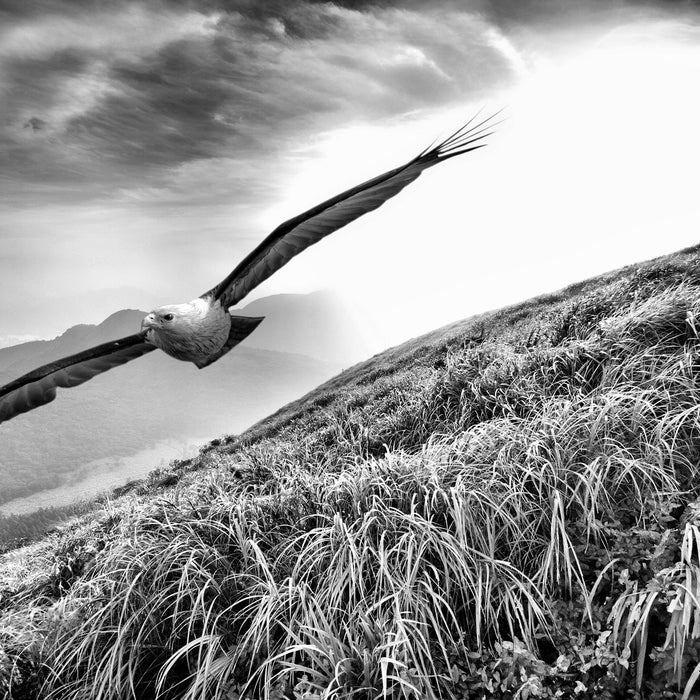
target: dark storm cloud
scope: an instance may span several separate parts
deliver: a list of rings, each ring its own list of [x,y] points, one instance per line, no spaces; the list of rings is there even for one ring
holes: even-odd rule
[[[613,12],[627,8],[642,8],[676,12],[681,12],[700,8],[700,0],[441,0],[427,4],[424,0],[333,0],[334,5],[353,10],[368,12],[389,8],[396,8],[427,12],[430,6],[456,11],[479,12],[502,25],[539,25],[592,16],[596,14]],[[261,19],[273,16],[286,16],[299,3],[271,0],[260,2],[256,0],[203,0],[208,7],[225,11],[238,11],[252,18]],[[191,6],[202,5],[202,0],[183,0],[182,4]],[[308,0],[310,5],[327,5],[327,0]]]
[[[643,7],[674,11],[683,11],[700,7],[700,0],[441,0],[429,4],[422,0],[333,0],[333,4],[342,8],[366,12],[389,8],[399,8],[415,10],[427,10],[429,5],[470,12],[479,11],[506,22],[539,23],[546,18],[613,10],[625,7]],[[329,0],[307,0],[303,2],[283,0],[148,0],[151,7],[186,9],[205,12],[237,13],[255,22],[271,18],[291,15],[299,5],[327,5]],[[78,15],[133,4],[133,0],[3,0],[0,4],[0,16],[10,19],[35,17],[50,13],[56,15]]]
[[[628,10],[639,10],[681,13],[696,10],[700,7],[698,0],[525,0],[477,0],[480,9],[492,20],[505,27],[521,25],[545,27],[555,25],[569,24],[575,26],[577,22],[596,20]]]
[[[119,60],[114,62],[107,74],[112,91],[88,110],[69,119],[65,127],[69,138],[86,143],[106,157],[123,164],[155,167],[214,155],[217,148],[225,144],[227,139],[235,135],[235,128],[216,120],[217,113],[231,97],[232,90],[222,82],[218,58],[207,44],[179,41],[169,45],[156,54],[139,61]]]
[[[1,92],[0,145],[6,165],[4,177],[17,192],[36,182],[100,193],[137,182],[144,186],[186,164],[213,158],[252,159],[257,153],[273,158],[275,150],[342,121],[381,120],[409,111],[463,102],[512,79],[517,68],[501,45],[513,27],[553,27],[635,7],[662,9],[672,6],[667,2],[527,0],[444,0],[430,4],[413,0],[354,0],[293,2],[246,0],[156,0],[138,3],[125,0],[4,0],[0,5],[0,88]]]
[[[39,131],[46,126],[46,122],[38,117],[32,117],[28,119],[23,128],[30,128],[34,131]]]
[[[416,109],[462,100],[509,78],[512,69],[484,34],[486,28],[478,17],[448,8],[449,17],[440,9],[425,11],[387,3],[178,2],[135,3],[31,2],[3,3],[6,20],[0,39],[4,111],[0,128],[0,146],[9,157],[6,176],[20,182],[53,180],[65,187],[72,182],[97,189],[157,176],[158,172],[202,159],[225,157],[246,158],[261,150],[268,155],[293,135],[328,128],[332,115],[343,115],[346,120],[375,120]]]

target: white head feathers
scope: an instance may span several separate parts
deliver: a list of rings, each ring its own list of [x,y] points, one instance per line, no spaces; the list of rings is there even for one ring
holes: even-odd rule
[[[197,298],[190,302],[159,307],[147,315],[142,322],[142,328],[147,330],[147,340],[175,358],[195,362],[204,360],[222,347],[228,338],[231,324],[230,316],[218,301],[213,303],[207,298]]]

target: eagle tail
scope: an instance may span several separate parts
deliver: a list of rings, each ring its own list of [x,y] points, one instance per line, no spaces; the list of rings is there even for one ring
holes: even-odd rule
[[[231,327],[227,343],[228,349],[230,349],[250,335],[264,319],[264,317],[255,317],[239,316],[231,314]]]
[[[198,368],[201,369],[211,364],[229,351],[253,332],[264,319],[264,317],[256,317],[240,316],[231,314],[231,325],[228,339],[221,349],[216,353],[207,358],[205,362],[201,363],[196,363]]]

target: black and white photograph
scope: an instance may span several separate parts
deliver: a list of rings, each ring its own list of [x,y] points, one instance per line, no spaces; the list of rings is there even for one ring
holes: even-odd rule
[[[700,1],[687,0],[0,0],[0,699],[15,700],[694,700],[700,699],[700,376],[700,144]]]

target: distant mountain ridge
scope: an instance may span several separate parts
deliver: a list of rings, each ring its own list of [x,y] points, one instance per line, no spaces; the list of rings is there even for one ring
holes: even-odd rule
[[[13,373],[20,374],[29,371],[33,368],[87,348],[138,331],[141,320],[146,313],[139,310],[126,309],[114,313],[98,325],[82,324],[71,327],[54,339],[33,341],[0,349],[0,376]]]

